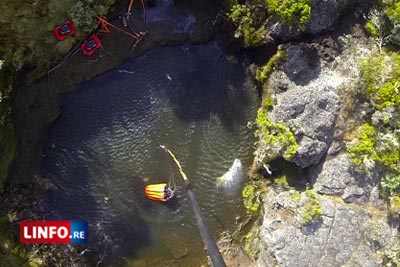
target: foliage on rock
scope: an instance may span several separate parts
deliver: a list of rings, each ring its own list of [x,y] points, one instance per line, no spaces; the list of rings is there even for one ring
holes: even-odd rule
[[[359,129],[357,142],[349,146],[348,151],[352,162],[358,166],[363,166],[365,160],[371,158],[372,152],[374,147],[376,143],[377,132],[375,128],[369,124],[365,123]]]
[[[272,13],[277,15],[281,20],[285,22],[291,26],[295,25],[299,26],[303,28],[309,20],[311,15],[311,11],[310,0],[282,0],[284,1],[276,0],[265,0],[268,5],[268,10]]]
[[[259,237],[260,228],[255,227],[257,228],[252,228],[250,232],[246,234],[246,235],[244,238],[244,249],[245,251],[251,258],[256,259],[258,256],[260,252]]]
[[[251,215],[256,214],[259,210],[261,203],[261,196],[264,192],[265,191],[264,186],[265,186],[263,182],[262,181],[258,181],[258,182],[255,181],[248,184],[243,188],[242,193],[243,203],[246,209],[247,214]]]
[[[357,139],[350,143],[348,150],[351,159],[353,163],[363,170],[369,170],[377,165],[385,172],[381,181],[381,186],[384,192],[388,195],[396,195],[400,193],[400,127],[399,119],[400,113],[400,53],[381,51],[362,61],[360,65],[361,79],[365,90],[364,94],[372,107],[371,116],[372,125],[366,122],[359,128]],[[368,117],[364,118],[368,121]]]
[[[372,9],[367,17],[367,21],[365,27],[372,37],[376,40],[379,47],[381,48],[388,44],[400,45],[400,2],[396,0],[395,1],[377,0],[377,6]]]
[[[255,134],[260,139],[260,144],[264,149],[265,153],[269,153],[273,155],[282,155],[286,159],[290,159],[296,154],[298,146],[297,142],[293,133],[287,126],[281,123],[274,122],[270,121],[264,110],[260,109],[257,116],[256,122],[258,126],[258,129]]]
[[[265,26],[265,21],[257,22],[257,18],[255,16],[253,10],[248,5],[238,5],[234,5],[228,15],[231,20],[236,26],[235,36],[236,38],[243,37],[246,45],[251,46],[258,46],[266,42],[268,35]]]
[[[384,261],[383,266],[388,267],[399,267],[400,265],[400,241],[398,241],[392,245],[392,247],[384,252]]]
[[[10,233],[9,225],[9,221],[6,215],[0,218],[0,266],[15,267],[36,267],[43,266],[41,259],[36,255],[32,252],[29,252],[24,248],[14,241]]]
[[[258,46],[266,43],[271,39],[266,29],[266,26],[271,19],[275,18],[291,27],[295,26],[304,31],[306,25],[310,18],[311,14],[311,9],[310,0],[285,0],[281,1],[277,0],[249,0],[244,4],[237,4],[232,6],[228,15],[230,19],[236,27],[235,36],[236,38],[243,37],[246,45],[251,46]]]
[[[307,189],[305,192],[306,197],[308,198],[302,209],[302,216],[303,224],[308,224],[314,221],[319,218],[322,212],[322,207],[317,195],[313,189]]]
[[[36,75],[43,74],[49,63],[59,58],[75,44],[79,40],[97,27],[95,15],[103,15],[107,13],[108,9],[114,2],[114,0],[102,0],[98,1],[88,0],[82,0],[78,1],[72,0],[50,0],[18,1],[4,0],[0,6],[0,11],[2,15],[0,19],[0,26],[2,30],[0,33],[0,57],[13,66],[15,69],[20,70],[25,64],[37,69]],[[58,42],[53,35],[53,28],[68,19],[72,19],[77,29],[77,36],[68,38],[62,42]]]
[[[277,53],[274,54],[268,61],[265,65],[257,69],[256,76],[256,80],[262,83],[266,82],[270,75],[281,62],[286,59],[286,52],[282,49],[278,49]]]

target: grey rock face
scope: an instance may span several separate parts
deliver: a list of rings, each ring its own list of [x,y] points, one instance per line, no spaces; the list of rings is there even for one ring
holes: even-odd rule
[[[309,171],[309,178],[315,189],[318,193],[330,195],[340,195],[345,202],[351,202],[364,203],[372,198],[371,192],[379,184],[379,179],[376,175],[364,173],[360,173],[356,171],[354,166],[352,165],[348,156],[345,152],[325,161],[317,166],[311,167]],[[375,204],[379,204],[376,201]]]
[[[369,213],[361,208],[337,203],[320,196],[318,198],[322,208],[322,213],[319,219],[308,225],[303,225],[301,221],[301,204],[305,196],[303,192],[299,201],[295,201],[291,192],[286,191],[278,194],[269,192],[269,196],[264,206],[265,212],[260,237],[262,249],[257,262],[258,266],[271,267],[277,263],[283,267],[317,267],[362,266],[375,267],[382,266],[382,261],[377,252],[389,248],[397,239],[397,225],[388,225],[386,218],[372,218]]]
[[[299,85],[304,85],[308,83],[312,80],[316,78],[320,72],[321,68],[321,63],[320,59],[316,50],[306,46],[299,45],[297,46],[291,46],[286,50],[287,58],[286,62],[282,66],[283,70],[289,78],[292,81]]]
[[[270,82],[270,90],[271,94],[277,101],[273,109],[268,115],[271,120],[277,122],[282,123],[289,127],[294,134],[299,145],[297,153],[291,160],[301,167],[306,167],[317,164],[326,153],[333,139],[333,128],[339,105],[339,99],[336,93],[337,88],[326,81],[326,74],[321,74],[320,61],[315,51],[305,46],[292,46],[287,49],[287,60],[282,67],[283,71],[276,71],[271,75]]]
[[[312,34],[318,34],[326,31],[332,29],[334,25],[341,16],[357,2],[356,0],[311,0],[311,9],[312,11],[310,20],[307,25],[306,32]]]
[[[355,0],[311,0],[311,10],[312,10],[310,19],[306,26],[305,33],[315,35],[323,33],[333,29],[340,18],[347,12],[347,13],[357,4],[364,5],[363,1]],[[279,22],[275,21],[272,21],[267,25],[267,29],[273,39],[283,41],[287,41],[299,37],[302,33],[298,27],[290,27],[284,23]]]

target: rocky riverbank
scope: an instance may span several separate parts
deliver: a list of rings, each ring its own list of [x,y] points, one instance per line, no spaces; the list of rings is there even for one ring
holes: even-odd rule
[[[288,42],[281,46],[281,52],[285,56],[269,75],[264,84],[263,108],[258,112],[266,114],[267,120],[291,132],[296,140],[296,153],[288,157],[285,151],[288,147],[279,143],[265,143],[265,135],[259,133],[260,140],[253,172],[254,179],[269,179],[267,191],[262,199],[262,217],[260,225],[253,226],[252,252],[256,259],[257,266],[354,266],[395,266],[400,263],[399,222],[398,214],[389,211],[387,199],[382,192],[380,181],[385,174],[382,169],[372,167],[366,172],[359,169],[350,158],[347,150],[355,136],[357,127],[369,111],[368,106],[360,97],[362,88],[360,62],[377,51],[376,44],[368,38],[359,18],[365,10],[355,1],[311,1],[314,5],[312,17],[307,29],[319,29],[324,32],[330,27],[337,28],[332,33],[306,41]],[[305,188],[294,186],[288,181],[273,183],[278,179],[272,162],[270,167],[264,160],[272,156],[259,156],[268,152],[277,157],[283,157],[300,169],[293,178],[303,182]],[[326,10],[332,10],[333,16],[326,15]],[[338,18],[347,17],[342,24]]]

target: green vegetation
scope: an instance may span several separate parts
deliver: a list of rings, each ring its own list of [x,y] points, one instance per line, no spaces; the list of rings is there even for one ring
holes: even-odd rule
[[[399,195],[395,195],[390,197],[389,198],[389,210],[391,214],[397,214],[398,217],[400,214],[400,197]]]
[[[291,196],[294,201],[296,202],[300,201],[301,197],[300,193],[297,191],[293,191],[292,193],[291,191]]]
[[[360,67],[363,81],[366,87],[369,97],[376,108],[380,110],[387,107],[400,105],[400,97],[398,93],[400,78],[400,55],[394,52],[384,52],[374,55],[362,61]]]
[[[13,125],[11,121],[11,114],[9,104],[9,95],[11,91],[13,82],[14,73],[13,68],[8,65],[3,64],[0,68],[0,152],[0,187],[1,189],[7,176],[9,167],[14,157],[16,151],[17,143],[16,137],[14,131]]]
[[[366,117],[365,120],[358,130],[358,136],[348,147],[349,156],[353,163],[362,171],[369,170],[376,166],[383,172],[381,183],[382,193],[388,198],[389,208],[392,213],[400,214],[400,122],[399,118],[400,114],[400,54],[395,51],[389,51],[383,46],[389,43],[396,45],[400,45],[395,28],[400,24],[400,2],[396,1],[391,2],[387,1],[381,4],[381,10],[373,9],[370,14],[367,22],[365,26],[372,38],[377,41],[379,52],[372,55],[360,62],[361,81],[364,89],[364,95],[373,108],[367,113],[375,116],[373,117]],[[388,19],[384,19],[386,15]]]
[[[391,4],[389,1],[385,1],[385,2],[387,5],[385,11],[386,14],[389,18],[392,23],[396,23],[400,22],[400,2],[396,1],[392,1]]]
[[[270,97],[269,96],[265,96],[263,103],[263,108],[266,110],[271,110],[273,107],[275,103],[274,104],[274,100]]]
[[[0,11],[2,15],[0,19],[0,63],[0,152],[0,188],[8,173],[9,166],[14,158],[17,142],[10,116],[9,98],[17,71],[21,70],[23,66],[28,66],[32,71],[32,79],[42,76],[47,70],[50,63],[56,61],[72,48],[74,44],[83,39],[86,35],[97,27],[96,16],[106,14],[109,8],[115,0],[102,0],[98,1],[86,0],[50,0],[18,1],[4,0],[0,6]],[[61,42],[57,41],[53,34],[53,28],[68,19],[72,19],[77,29],[77,34]]]
[[[384,252],[384,261],[383,266],[388,267],[399,267],[400,265],[400,241],[396,241],[392,246],[392,247]]]
[[[46,0],[20,1],[4,0],[0,6],[0,12],[2,15],[0,19],[0,27],[2,30],[0,33],[0,58],[4,59],[6,63],[12,65],[15,69],[20,70],[25,64],[35,69],[34,77],[41,76],[47,68],[49,63],[60,58],[67,51],[79,40],[82,40],[87,34],[95,29],[97,25],[95,15],[105,15],[110,7],[114,2],[114,0],[101,0],[97,1],[89,0]],[[53,35],[53,28],[68,19],[72,19],[77,29],[77,33],[75,37],[70,37],[59,43]]]
[[[381,186],[385,194],[389,196],[395,196],[400,194],[400,137],[399,132],[400,128],[400,124],[394,121],[400,110],[400,96],[399,92],[400,78],[400,53],[382,51],[362,61],[360,65],[361,77],[365,89],[365,95],[372,105],[375,111],[379,111],[383,114],[379,125],[372,126],[371,124],[367,123],[362,124],[358,131],[357,139],[348,147],[349,156],[354,164],[361,170],[367,169],[377,164],[382,167],[386,174],[381,181]],[[392,110],[389,114],[388,109]]]
[[[281,176],[274,178],[274,184],[276,184],[278,186],[284,187],[288,187],[289,185],[287,180],[287,176],[285,175],[281,175]]]
[[[296,154],[298,146],[297,142],[294,135],[288,127],[283,124],[270,121],[267,116],[264,110],[260,109],[257,115],[256,122],[258,126],[258,129],[255,134],[258,136],[262,143],[262,145],[266,146],[266,150],[281,155],[286,159],[290,159]]]
[[[308,199],[308,201],[304,204],[303,209],[302,216],[303,224],[308,224],[320,217],[320,216],[322,212],[322,207],[316,194],[313,189],[306,189],[305,194]]]
[[[381,182],[382,189],[390,195],[400,194],[400,175],[395,176],[389,175],[388,175],[384,177]]]
[[[366,157],[370,158],[373,152],[373,149],[376,143],[377,132],[375,128],[369,124],[365,123],[359,129],[357,142],[348,148],[349,156],[353,163],[360,167],[363,166],[364,161]]]
[[[260,228],[258,227],[253,227],[251,231],[249,233],[248,232],[244,238],[244,249],[247,254],[253,259],[255,259],[257,258],[260,251],[259,250],[259,236]]]
[[[268,79],[270,75],[276,68],[280,63],[286,59],[286,52],[282,49],[278,49],[277,53],[273,55],[265,65],[257,69],[256,76],[256,80],[262,83],[266,82]]]
[[[379,30],[377,26],[371,21],[367,21],[365,25],[365,27],[369,34],[373,37],[378,37],[379,35]]]
[[[309,20],[311,15],[311,11],[310,0],[265,0],[268,5],[268,10],[272,13],[277,15],[281,20],[285,22],[290,26],[297,25],[301,27],[299,28],[303,28]]]
[[[368,19],[365,26],[366,29],[374,39],[377,43],[381,51],[383,46],[390,44],[398,46],[400,45],[400,40],[398,32],[400,23],[400,2],[396,0],[378,0],[376,7],[371,10],[368,16]]]
[[[305,26],[309,20],[311,15],[311,11],[310,0],[249,0],[244,4],[236,4],[232,6],[232,2],[228,1],[230,4],[225,5],[230,7],[230,11],[227,15],[236,27],[235,38],[243,37],[246,45],[251,46],[258,46],[267,43],[270,39],[266,27],[267,24],[274,16],[291,27],[296,26],[303,30],[305,29]]]
[[[9,225],[9,221],[7,217],[3,216],[4,217],[0,217],[0,266],[15,267],[37,267],[42,266],[41,260],[32,253],[28,253],[24,248],[14,241],[10,233]]]
[[[243,37],[246,45],[251,46],[259,46],[265,41],[267,37],[267,33],[265,27],[265,23],[256,23],[256,18],[255,20],[254,14],[250,7],[245,5],[234,5],[228,15],[231,20],[235,25],[237,27],[235,33],[235,38]]]
[[[251,183],[246,185],[243,189],[242,193],[243,201],[245,207],[248,214],[255,214],[259,209],[261,203],[260,202],[260,197],[261,191],[259,187],[256,183]]]

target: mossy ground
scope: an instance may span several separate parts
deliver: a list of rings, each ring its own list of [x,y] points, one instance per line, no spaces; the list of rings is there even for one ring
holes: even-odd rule
[[[243,187],[242,193],[243,203],[246,209],[247,214],[252,215],[253,215],[257,214],[260,210],[262,197],[266,192],[266,185],[265,181],[261,180],[257,180],[259,181],[254,181],[250,182]]]
[[[42,262],[40,258],[29,252],[23,247],[15,241],[11,233],[9,220],[7,216],[2,216],[0,219],[0,266],[9,267],[38,267],[42,266]]]
[[[308,199],[304,205],[303,208],[302,214],[302,218],[303,224],[308,224],[320,217],[320,216],[322,212],[322,207],[320,202],[316,193],[313,189],[309,189],[305,191],[305,195]]]

